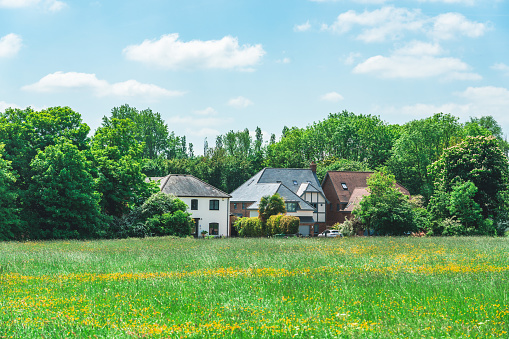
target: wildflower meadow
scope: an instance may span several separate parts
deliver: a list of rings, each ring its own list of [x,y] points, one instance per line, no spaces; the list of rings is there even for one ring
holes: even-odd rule
[[[461,237],[455,238],[415,238],[367,237],[328,239],[307,238],[269,239],[182,239],[162,238],[90,241],[10,242],[0,243],[0,338],[110,338],[153,337],[176,338],[278,338],[509,338],[509,242],[507,238]]]

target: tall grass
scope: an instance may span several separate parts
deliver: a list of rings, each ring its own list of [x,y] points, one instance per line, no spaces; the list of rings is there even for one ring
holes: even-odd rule
[[[509,337],[509,241],[502,238],[360,238],[338,239],[191,239],[150,238],[110,241],[0,243],[0,337],[28,338],[101,337],[148,337],[192,338],[213,337],[392,338],[464,338]]]

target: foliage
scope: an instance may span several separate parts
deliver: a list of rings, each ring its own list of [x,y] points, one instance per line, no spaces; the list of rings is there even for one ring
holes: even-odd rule
[[[28,188],[28,194],[24,201],[27,207],[32,236],[37,238],[50,239],[86,238],[100,236],[102,231],[103,221],[99,206],[100,196],[95,190],[95,182],[89,171],[90,165],[84,151],[80,151],[78,147],[65,138],[60,138],[57,144],[48,146],[44,150],[39,152],[30,165],[32,170],[33,176]]]
[[[101,195],[101,207],[104,214],[113,216],[118,218],[132,210],[136,206],[140,205],[153,193],[157,191],[154,183],[145,182],[145,176],[142,172],[142,145],[138,144],[131,132],[134,124],[128,119],[119,119],[113,118],[108,121],[108,125],[99,128],[94,135],[91,148],[93,157],[93,164],[97,179],[97,190]]]
[[[495,137],[490,137],[480,136],[476,137],[468,137],[460,143],[445,150],[440,158],[430,166],[429,173],[434,180],[435,190],[437,195],[453,193],[453,186],[459,182],[471,182],[477,189],[473,196],[473,201],[480,206],[483,219],[491,219],[498,221],[505,213],[508,208],[508,202],[509,167],[508,160],[499,148]],[[441,217],[443,210],[439,213],[434,213],[436,217]]]
[[[372,170],[366,163],[353,160],[345,159],[339,159],[332,157],[323,160],[323,161],[317,164],[317,176],[320,182],[324,179],[328,171],[351,171],[362,172],[364,171],[371,172]]]
[[[16,204],[18,196],[14,185],[16,180],[9,162],[2,157],[4,145],[0,144],[0,240],[8,240],[20,238],[20,227],[19,210]]]
[[[267,235],[272,236],[278,234],[296,234],[299,232],[300,220],[298,217],[279,214],[280,215],[271,215],[267,221],[266,226],[267,231]]]
[[[260,220],[264,223],[273,215],[281,214],[285,214],[286,210],[285,203],[283,199],[279,194],[276,193],[271,196],[265,196],[261,198],[259,203],[258,210]]]
[[[366,228],[374,231],[379,234],[399,235],[416,230],[413,212],[407,197],[397,188],[395,179],[393,175],[384,170],[375,172],[367,179],[368,190],[370,194],[362,199],[358,206],[353,211],[354,216],[360,219],[362,223],[366,225]]]
[[[332,228],[340,231],[343,235],[344,236],[354,236],[358,234],[359,232],[364,230],[365,226],[360,220],[359,218],[355,217],[354,217],[350,219],[346,219],[343,223],[336,223],[336,224],[332,226]]]
[[[356,115],[350,112],[345,111],[329,115],[328,118],[304,129],[294,128],[283,130],[283,136],[279,142],[268,146],[265,165],[270,167],[297,168],[307,167],[311,161],[320,162],[328,158],[346,159],[366,163],[370,168],[375,168],[383,164],[389,158],[392,145],[397,136],[397,130],[384,122],[378,117],[370,115]]]
[[[239,236],[244,237],[257,237],[266,236],[265,228],[262,222],[259,218],[255,217],[249,218],[240,218],[235,222],[234,226],[237,230]]]
[[[411,121],[402,126],[399,137],[395,143],[392,151],[392,155],[387,164],[390,171],[395,174],[397,181],[408,189],[411,194],[419,194],[424,196],[428,201],[432,192],[433,180],[429,175],[427,170],[428,166],[438,159],[444,150],[454,144],[461,138],[462,130],[457,118],[449,114],[438,113],[429,118]]]

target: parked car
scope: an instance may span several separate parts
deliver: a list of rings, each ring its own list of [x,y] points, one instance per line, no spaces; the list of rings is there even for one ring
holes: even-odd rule
[[[319,234],[318,233],[318,237],[343,237],[342,233],[338,230],[326,230]]]

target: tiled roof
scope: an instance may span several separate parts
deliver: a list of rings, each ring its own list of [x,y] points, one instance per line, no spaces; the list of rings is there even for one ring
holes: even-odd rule
[[[360,188],[356,188],[354,189],[346,207],[344,210],[346,212],[352,212],[355,207],[356,207],[363,197],[368,195],[370,194],[366,187],[362,187]]]
[[[226,198],[230,198],[230,195],[203,181],[191,175],[173,174],[168,175],[168,176],[160,178],[149,178],[152,180],[159,182],[161,191],[168,194],[172,194],[178,197],[207,197]]]
[[[322,189],[319,181],[315,173],[311,169],[307,168],[300,169],[280,168],[265,168],[256,175],[255,176],[259,174],[257,182],[260,183],[273,183],[280,182],[290,189],[295,193],[297,193],[302,183],[303,184],[309,183],[312,185],[323,195],[325,196]]]
[[[349,202],[351,197],[353,193],[356,188],[363,188],[367,187],[367,178],[374,172],[361,172],[339,171],[330,171],[326,173],[326,178],[328,177],[333,185],[338,197],[341,202]],[[408,190],[404,187],[397,183],[396,182],[396,187],[398,187],[403,194],[410,195]],[[346,189],[344,189],[342,184],[346,184]]]

